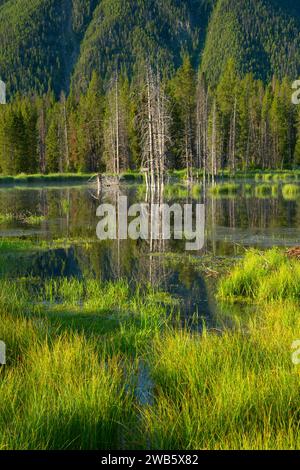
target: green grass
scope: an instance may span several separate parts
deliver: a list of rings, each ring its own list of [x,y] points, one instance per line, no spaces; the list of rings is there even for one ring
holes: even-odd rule
[[[279,194],[279,186],[276,184],[260,184],[255,187],[255,197],[259,199],[272,198],[277,198]]]
[[[230,183],[225,183],[221,184],[217,184],[209,188],[209,192],[212,196],[216,197],[231,196],[235,196],[238,192],[240,188],[240,184]]]
[[[133,397],[129,391],[125,390],[124,369],[125,365],[117,355],[107,358],[96,340],[88,339],[77,333],[65,333],[54,339],[44,333],[40,333],[35,325],[27,321],[25,326],[18,324],[18,331],[23,326],[23,334],[26,338],[14,365],[1,374],[0,389],[2,400],[0,406],[0,422],[1,428],[0,449],[99,449],[104,448],[117,449],[123,444],[126,430],[130,428],[131,417],[134,409]],[[4,336],[10,348],[12,342]],[[125,373],[130,374],[129,365]]]
[[[299,369],[291,362],[291,345],[300,335],[299,301],[300,297],[300,263],[276,248],[265,252],[250,250],[236,266],[227,265],[228,272],[219,282],[217,298],[228,303],[233,321],[234,311],[231,303],[246,302],[253,308],[248,316],[235,318],[234,328],[228,330],[225,323],[220,325],[222,333],[217,334],[204,326],[203,332],[190,332],[177,318],[178,302],[168,294],[148,286],[132,285],[124,280],[104,283],[92,278],[18,279],[0,279],[0,337],[7,345],[7,365],[0,368],[0,449],[185,449],[299,449]],[[146,369],[150,400],[143,403],[139,400],[140,374],[141,366]],[[10,242],[4,239],[0,259],[17,248],[22,252],[32,246],[24,241]]]
[[[291,343],[300,335],[300,319],[297,306],[290,304],[274,304],[266,308],[262,309],[257,317],[233,332],[227,331],[220,336],[205,331],[202,337],[183,331],[171,331],[156,340],[150,359],[152,378],[157,387],[153,405],[142,409],[143,420],[141,430],[145,437],[145,442],[151,442],[151,449],[182,449],[186,450],[199,449],[215,450],[224,449],[299,449],[300,444],[299,431],[299,370],[291,362]]]
[[[44,216],[38,215],[30,215],[24,219],[25,223],[26,223],[30,225],[38,225],[47,220],[48,219]]]
[[[47,219],[45,218],[47,217],[33,214],[29,215],[18,214],[6,213],[0,213],[0,225],[3,224],[11,224],[17,221],[19,221],[25,223],[29,225],[38,225]]]
[[[0,225],[3,224],[8,224],[13,222],[14,220],[14,215],[10,213],[2,213],[4,214],[0,214]]]
[[[164,195],[167,200],[177,200],[184,199],[188,198],[189,194],[189,190],[186,185],[178,184],[167,184],[165,187],[164,191]]]
[[[264,182],[268,183],[275,182],[275,183],[292,181],[298,181],[300,177],[300,171],[298,170],[281,170],[283,171],[267,172],[260,172],[256,173],[253,175],[256,181],[259,182]]]
[[[261,252],[254,250],[248,251],[242,262],[236,266],[228,276],[222,280],[219,287],[218,298],[224,301],[253,302],[253,300],[260,303],[272,301],[285,301],[287,300],[300,301],[300,264],[298,260],[288,258],[283,252],[275,248],[266,252]]]
[[[299,199],[300,195],[300,186],[295,184],[285,184],[282,189],[282,194],[284,199],[289,201],[293,201]]]
[[[120,176],[120,181],[130,183],[142,183],[144,178],[143,179],[143,175],[139,172],[135,171],[129,171],[127,172],[123,172]]]
[[[15,281],[0,281],[0,303],[1,307],[0,338],[7,344],[7,366],[0,369],[0,392],[3,400],[0,405],[0,449],[116,449],[129,447],[133,441],[132,430],[138,423],[136,391],[137,375],[137,356],[150,347],[149,343],[166,322],[167,306],[173,303],[167,294],[157,292],[150,288],[132,290],[125,281],[102,284],[95,280],[79,280],[73,279],[49,280],[35,287],[29,279]]]
[[[87,182],[91,178],[92,174],[68,173],[62,174],[48,174],[47,175],[37,174],[32,175],[22,174],[14,176],[8,176],[0,175],[0,185],[21,185],[36,184],[40,185],[42,184],[65,183],[69,182],[76,183],[80,183]]]

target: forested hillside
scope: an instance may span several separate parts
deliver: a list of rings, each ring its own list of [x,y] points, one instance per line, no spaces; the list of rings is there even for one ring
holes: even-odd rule
[[[154,165],[161,173],[167,168],[186,168],[189,175],[196,168],[215,176],[219,170],[227,169],[233,172],[240,169],[293,167],[300,164],[300,108],[291,104],[291,82],[300,76],[300,6],[288,0],[8,0],[0,5],[0,73],[8,88],[9,104],[0,108],[0,172],[7,174],[26,172],[111,171],[115,173]]]
[[[210,21],[205,47],[203,54],[202,69],[211,83],[216,84],[230,56],[235,59],[239,72],[243,75],[248,72],[253,72],[256,78],[260,78],[264,80],[270,80],[274,74],[279,78],[286,76],[297,77],[300,71],[300,4],[291,0],[218,0]]]
[[[189,53],[194,67],[201,66],[211,84],[216,85],[229,58],[234,57],[240,75],[253,71],[255,78],[270,80],[274,74],[281,78],[287,75],[294,79],[300,72],[300,5],[290,0],[55,0],[0,0],[0,77],[7,82],[8,94],[33,91],[40,93],[52,88],[58,97],[61,90],[68,92],[71,81],[76,90],[86,88],[94,69],[107,83],[117,67],[131,77],[138,77],[143,62],[147,61],[163,70],[164,74],[170,75],[181,65],[183,53]]]
[[[211,0],[206,0],[101,0],[82,43],[80,56],[75,68],[74,83],[77,84],[90,78],[92,70],[96,69],[104,79],[109,79],[117,66],[127,72],[128,76],[138,75],[142,64],[149,60],[152,65],[163,69],[167,73],[172,72],[181,65],[183,53],[188,53],[191,57],[195,66],[199,64],[200,54],[204,44],[206,29],[211,8]]]
[[[7,84],[7,90],[9,94],[19,92],[27,92],[33,90],[39,93],[46,91],[51,87],[58,95],[62,89],[68,92],[71,74],[79,53],[80,42],[91,17],[93,8],[96,0],[6,0],[0,8],[0,76]]]

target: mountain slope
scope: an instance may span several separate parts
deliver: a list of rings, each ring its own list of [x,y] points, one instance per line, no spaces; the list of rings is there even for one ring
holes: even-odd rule
[[[181,63],[182,53],[187,52],[194,57],[194,63],[198,63],[200,54],[203,44],[212,2],[207,0],[137,0],[133,2],[129,0],[102,0],[95,12],[82,44],[80,57],[75,69],[74,83],[84,83],[90,78],[92,70],[95,66],[104,78],[109,78],[115,69],[117,64],[124,67],[128,73],[138,72],[141,62],[150,59],[153,64],[168,69],[177,68]]]
[[[214,10],[209,26],[202,61],[202,69],[207,75],[210,82],[216,84],[229,58],[234,57],[239,71],[242,75],[247,72],[253,72],[256,78],[260,78],[264,80],[270,79],[274,73],[280,78],[286,75],[296,79],[300,72],[300,6],[289,0],[219,0]]]
[[[37,91],[44,92],[51,86],[58,96],[62,90],[68,91],[72,81],[74,88],[85,89],[94,69],[98,70],[104,80],[109,79],[117,67],[126,71],[130,75],[139,73],[142,62],[149,59],[164,71],[170,73],[181,65],[182,53],[187,52],[191,55],[194,66],[201,65],[211,84],[216,85],[229,57],[233,57],[241,74],[252,71],[257,78],[268,79],[275,73],[280,79],[284,74],[296,79],[300,74],[300,5],[291,0],[0,0],[0,76],[7,84],[8,93]]]
[[[68,90],[71,71],[79,53],[79,45],[86,26],[90,18],[94,0],[7,0],[0,8],[0,75],[7,83],[8,92],[35,90],[39,92],[47,90],[48,86],[52,86],[57,93],[62,89]]]

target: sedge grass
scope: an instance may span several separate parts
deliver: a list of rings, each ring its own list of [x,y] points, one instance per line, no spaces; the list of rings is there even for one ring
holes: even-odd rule
[[[218,297],[224,301],[246,301],[252,304],[258,303],[258,308],[245,318],[240,318],[233,330],[224,329],[220,336],[205,329],[200,333],[193,333],[168,321],[176,302],[167,294],[149,287],[132,286],[126,281],[104,283],[94,279],[49,279],[34,285],[28,279],[0,280],[0,338],[7,344],[7,366],[0,368],[0,391],[2,399],[0,405],[0,449],[166,449],[300,449],[299,426],[299,369],[291,362],[291,343],[300,336],[299,297],[300,263],[287,257],[281,250],[274,249],[264,252],[249,250],[242,261],[220,282]],[[146,364],[151,381],[151,403],[140,403],[137,398],[137,370],[140,363]]]
[[[249,250],[246,254],[242,262],[235,267],[230,274],[221,281],[218,293],[218,299],[225,301],[252,302],[253,300],[259,303],[263,302],[291,300],[296,301],[300,300],[300,264],[298,260],[289,258],[280,250],[275,248],[265,252],[260,252],[256,250]]]
[[[235,196],[239,190],[240,189],[240,185],[239,184],[231,183],[224,183],[222,184],[217,184],[209,188],[209,192],[212,196],[216,197],[229,196]]]
[[[98,343],[77,334],[67,333],[53,340],[48,338],[41,344],[33,337],[30,342],[30,346],[20,352],[18,366],[2,373],[0,384],[1,401],[0,408],[0,422],[1,428],[0,449],[116,449],[123,445],[126,432],[130,427],[130,422],[133,409],[133,398],[130,392],[125,389],[124,366],[118,357],[107,358],[100,352]],[[131,372],[127,368],[127,375]]]
[[[295,184],[285,184],[282,189],[282,194],[284,199],[288,201],[293,201],[299,199],[300,195],[300,186]]]
[[[156,392],[153,405],[142,409],[143,423],[141,431],[153,449],[205,449],[209,450],[232,449],[296,449],[300,448],[299,425],[299,369],[291,362],[291,344],[300,334],[300,320],[297,306],[292,303],[266,305],[256,318],[249,320],[248,324],[235,331],[225,331],[220,337],[207,331],[201,336],[184,331],[170,331],[157,338],[150,358],[152,379],[156,386]]]

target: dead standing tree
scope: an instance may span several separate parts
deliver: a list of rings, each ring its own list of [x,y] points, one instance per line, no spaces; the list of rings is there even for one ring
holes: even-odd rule
[[[105,125],[104,142],[105,151],[108,167],[112,170],[115,175],[119,176],[122,169],[127,169],[129,162],[129,143],[126,119],[126,110],[124,107],[120,89],[120,81],[119,76],[116,72],[113,79],[110,83],[107,95],[107,101]]]
[[[171,141],[170,131],[171,123],[171,117],[169,111],[169,103],[162,83],[159,74],[154,75],[152,69],[148,66],[146,70],[146,78],[144,104],[142,111],[143,115],[141,120],[142,124],[143,162],[144,171],[146,174],[146,181],[147,187],[154,191],[154,192],[163,188],[165,179],[167,148]]]
[[[208,133],[209,117],[209,94],[205,80],[205,76],[200,75],[198,79],[196,94],[196,160],[197,168],[203,171],[203,176],[204,188],[206,183],[206,177],[209,155]]]

